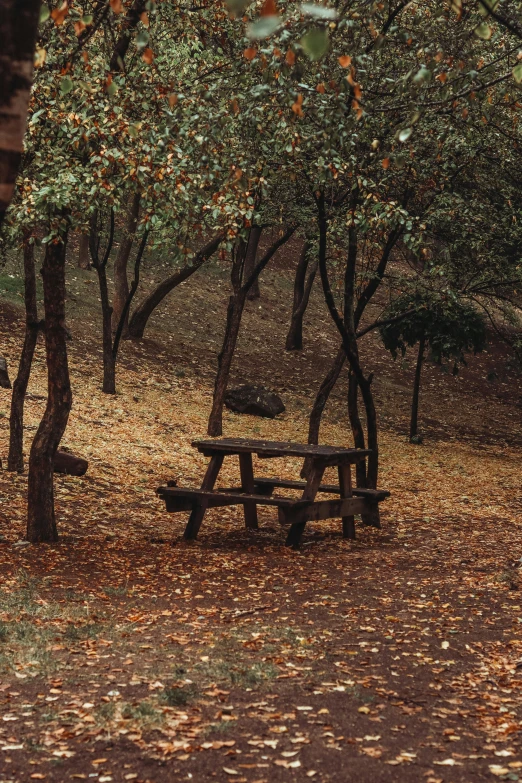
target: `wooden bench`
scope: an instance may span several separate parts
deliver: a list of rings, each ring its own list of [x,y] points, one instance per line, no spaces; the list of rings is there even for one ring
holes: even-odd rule
[[[192,444],[202,453],[211,457],[207,471],[200,489],[174,486],[161,487],[156,491],[164,501],[168,512],[191,511],[184,535],[186,539],[195,539],[207,508],[243,505],[246,528],[258,528],[257,505],[277,506],[280,524],[290,526],[286,544],[297,548],[307,521],[342,518],[344,537],[355,539],[354,515],[360,515],[364,524],[380,528],[379,503],[390,495],[388,491],[352,487],[350,466],[370,454],[367,450],[241,439],[198,440]],[[253,472],[252,453],[266,459],[291,456],[306,459],[311,466],[307,481],[293,481],[275,477],[255,478]],[[239,455],[241,486],[228,488],[214,488],[225,455]],[[321,484],[324,471],[330,465],[338,468],[339,485]],[[302,490],[302,497],[297,499],[272,494],[276,488]],[[315,500],[317,492],[338,495],[334,500]]]

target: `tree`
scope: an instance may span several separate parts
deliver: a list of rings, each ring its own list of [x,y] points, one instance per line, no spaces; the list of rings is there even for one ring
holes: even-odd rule
[[[471,352],[475,354],[483,350],[486,342],[486,329],[484,319],[473,306],[456,298],[419,292],[400,296],[388,307],[385,316],[391,320],[379,328],[385,348],[390,351],[395,360],[399,354],[405,355],[407,348],[418,344],[418,349],[413,389],[409,438],[412,443],[421,443],[418,433],[418,410],[422,368],[426,349],[430,350],[431,356],[438,365],[446,361],[454,361],[454,374],[458,372],[458,363],[466,363],[465,354]],[[403,318],[397,319],[401,314],[405,314]]]

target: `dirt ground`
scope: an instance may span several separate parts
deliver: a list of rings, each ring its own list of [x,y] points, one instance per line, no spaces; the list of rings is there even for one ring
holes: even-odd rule
[[[522,502],[521,476],[522,438],[519,379],[501,346],[494,344],[454,377],[429,363],[425,368],[420,420],[424,445],[412,446],[406,438],[413,360],[394,363],[371,335],[361,345],[367,369],[374,369],[382,435],[381,485],[393,493],[382,507],[382,531],[357,526],[357,541],[343,541],[337,520],[311,525],[298,552],[284,548],[284,535],[272,510],[260,510],[260,531],[246,531],[237,508],[208,512],[196,543],[182,543],[185,515],[166,515],[154,491],[169,478],[191,485],[199,483],[206,462],[189,444],[204,433],[228,293],[224,271],[216,264],[179,288],[154,317],[142,343],[124,343],[115,398],[101,394],[99,327],[93,274],[69,268],[70,356],[74,405],[64,445],[91,462],[85,478],[56,477],[56,505],[61,541],[56,545],[31,546],[23,542],[26,476],[0,471],[0,783],[37,780],[157,783],[209,780],[256,783],[297,781],[447,783],[522,779],[522,599],[520,593]],[[316,289],[305,324],[305,351],[289,354],[283,349],[291,299],[291,274],[281,264],[262,278],[262,300],[249,303],[231,382],[264,382],[282,395],[288,410],[275,421],[225,414],[225,434],[305,441],[307,416],[315,392],[336,351],[337,339]],[[14,375],[23,330],[15,295],[0,305],[0,345]],[[39,345],[27,406],[26,449],[44,408],[45,383],[43,345]],[[330,403],[322,432],[322,442],[348,444],[344,378]],[[9,393],[0,389],[0,457],[7,456]],[[269,473],[295,479],[300,467],[294,459],[271,461]],[[238,467],[231,458],[223,468],[222,481],[238,481]]]

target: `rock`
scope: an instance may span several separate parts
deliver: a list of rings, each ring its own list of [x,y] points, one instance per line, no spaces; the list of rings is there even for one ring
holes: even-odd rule
[[[11,389],[12,387],[8,374],[7,363],[5,359],[0,355],[0,388]]]
[[[285,407],[281,399],[278,395],[264,387],[260,387],[249,385],[245,385],[228,391],[225,398],[225,403],[226,407],[235,412],[263,417],[272,418],[285,411]]]
[[[54,472],[64,474],[76,476],[82,476],[87,472],[89,462],[72,454],[62,451],[57,451],[54,460]]]

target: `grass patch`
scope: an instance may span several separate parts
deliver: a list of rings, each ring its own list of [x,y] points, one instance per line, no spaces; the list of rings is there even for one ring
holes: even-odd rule
[[[173,686],[169,686],[161,693],[160,700],[169,706],[174,707],[181,707],[190,704],[198,696],[198,687],[193,683],[188,685],[179,687]]]

